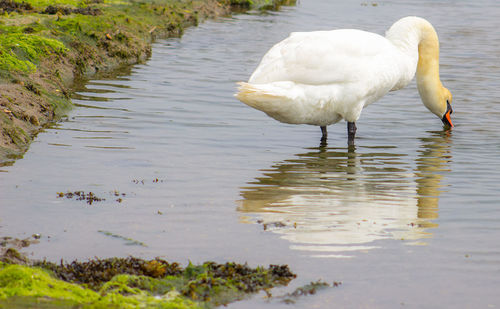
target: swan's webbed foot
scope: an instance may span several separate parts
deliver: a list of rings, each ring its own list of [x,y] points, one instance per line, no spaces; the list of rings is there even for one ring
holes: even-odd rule
[[[348,140],[348,145],[354,145],[354,141],[357,128],[356,127],[355,122],[347,122]]]

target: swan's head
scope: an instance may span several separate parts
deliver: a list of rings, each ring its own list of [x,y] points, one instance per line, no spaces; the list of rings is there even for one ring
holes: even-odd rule
[[[433,87],[428,85],[433,85],[431,82],[426,84],[420,84],[418,88],[423,103],[428,109],[442,120],[443,124],[450,127],[454,126],[451,120],[451,115],[453,112],[451,104],[452,102],[452,95],[450,91],[438,83],[434,83]]]
[[[444,112],[437,116],[441,118],[441,119],[443,123],[444,124],[451,127],[455,126],[452,123],[451,119],[451,115],[453,112],[451,105],[452,100],[452,96],[450,91],[446,88],[443,87],[442,94],[443,92],[441,101],[442,103],[442,107],[445,107]]]

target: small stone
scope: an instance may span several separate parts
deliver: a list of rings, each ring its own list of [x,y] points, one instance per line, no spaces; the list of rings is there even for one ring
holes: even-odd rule
[[[39,126],[40,124],[40,123],[36,115],[31,115],[29,118],[29,120],[31,124]]]

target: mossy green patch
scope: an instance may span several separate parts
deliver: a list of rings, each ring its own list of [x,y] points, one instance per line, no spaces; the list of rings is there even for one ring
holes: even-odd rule
[[[161,289],[161,294],[157,287],[163,285],[161,280],[143,276],[125,275],[117,275],[111,280],[105,283],[98,293],[105,295],[100,302],[104,304],[116,304],[123,308],[135,308],[139,307],[146,308],[202,308],[202,305],[186,298],[182,296],[179,292],[172,288],[168,289]]]
[[[80,286],[59,280],[51,276],[44,270],[34,267],[32,268],[20,265],[14,265],[2,264],[0,267],[0,299],[5,299],[9,297],[16,296],[49,297],[47,298],[62,299],[82,303],[91,302],[97,300],[100,296],[98,293]]]
[[[41,58],[53,53],[58,54],[64,53],[66,49],[63,43],[54,39],[47,38],[32,34],[18,33],[0,34],[0,70],[25,72],[30,73],[36,71],[36,64]]]
[[[51,5],[64,5],[79,6],[83,6],[89,4],[93,2],[97,2],[99,1],[85,0],[23,0],[26,2],[30,3],[32,6],[37,7],[45,7]],[[106,1],[109,2],[113,2],[111,1]]]
[[[0,308],[3,304],[24,303],[25,305],[43,303],[50,305],[66,307],[99,308],[199,308],[199,304],[182,297],[177,293],[169,291],[163,295],[154,295],[147,290],[134,287],[134,283],[142,278],[128,275],[117,276],[105,284],[99,292],[94,291],[85,287],[54,278],[45,270],[35,267],[30,267],[19,265],[0,264],[0,301]]]

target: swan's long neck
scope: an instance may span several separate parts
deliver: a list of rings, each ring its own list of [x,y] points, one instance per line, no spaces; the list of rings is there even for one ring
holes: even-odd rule
[[[439,73],[439,42],[437,34],[432,25],[424,19],[417,17],[405,17],[396,22],[386,33],[386,38],[402,51],[413,59],[418,59],[416,71],[417,86],[422,101],[427,108],[441,118],[446,110],[446,104],[443,105],[442,94],[444,88],[440,80]]]
[[[428,22],[427,25],[421,28],[421,40],[418,46],[418,51],[419,57],[416,74],[418,91],[425,106],[432,112],[440,117],[444,114],[446,108],[443,105],[444,102],[438,94],[443,87],[439,75],[439,43],[437,34],[433,27]]]

